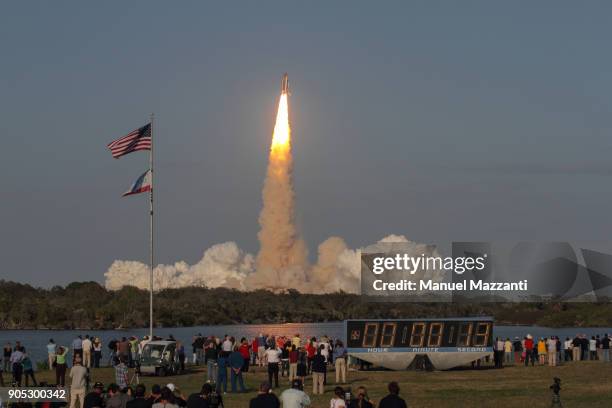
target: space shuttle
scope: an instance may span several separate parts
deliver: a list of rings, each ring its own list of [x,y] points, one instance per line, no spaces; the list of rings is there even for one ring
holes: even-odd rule
[[[289,94],[288,79],[288,75],[286,72],[283,76],[281,83],[281,94]]]

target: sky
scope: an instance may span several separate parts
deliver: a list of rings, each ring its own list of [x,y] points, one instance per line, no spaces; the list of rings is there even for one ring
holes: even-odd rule
[[[146,196],[120,197],[146,168],[148,155],[142,151],[114,160],[105,144],[146,123],[151,112],[155,112],[157,262],[198,261],[204,250],[216,243],[235,241],[245,250],[256,254],[261,193],[282,73],[289,72],[297,220],[314,258],[317,245],[332,234],[343,237],[352,248],[366,246],[393,232],[422,243],[446,240],[608,240],[612,222],[609,212],[612,201],[612,56],[610,49],[612,4],[608,2],[394,1],[265,2],[135,1],[127,2],[25,1],[0,3],[0,278],[46,287],[84,280],[104,281],[104,273],[115,259],[148,260],[148,205]]]

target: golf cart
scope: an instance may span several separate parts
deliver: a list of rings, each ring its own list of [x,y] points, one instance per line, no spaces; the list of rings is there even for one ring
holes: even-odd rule
[[[140,358],[140,373],[146,375],[146,374],[158,376],[174,375],[178,373],[180,367],[176,350],[177,346],[176,341],[150,341],[143,348]]]

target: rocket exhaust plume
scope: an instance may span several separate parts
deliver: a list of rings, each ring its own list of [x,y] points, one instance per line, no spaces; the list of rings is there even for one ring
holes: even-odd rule
[[[267,284],[279,284],[286,279],[278,273],[294,269],[294,273],[305,270],[307,260],[307,252],[305,244],[301,238],[295,224],[295,196],[292,179],[293,163],[291,147],[291,133],[289,121],[288,90],[288,79],[285,73],[281,85],[281,92],[269,156],[269,161],[263,191],[263,206],[259,219],[261,229],[257,236],[260,242],[260,251],[256,260],[257,272],[272,280]]]

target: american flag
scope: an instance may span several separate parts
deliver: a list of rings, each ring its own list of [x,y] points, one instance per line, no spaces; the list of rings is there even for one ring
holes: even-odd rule
[[[114,141],[108,144],[107,146],[111,151],[113,157],[118,158],[132,152],[142,150],[151,150],[151,122],[141,127]]]

